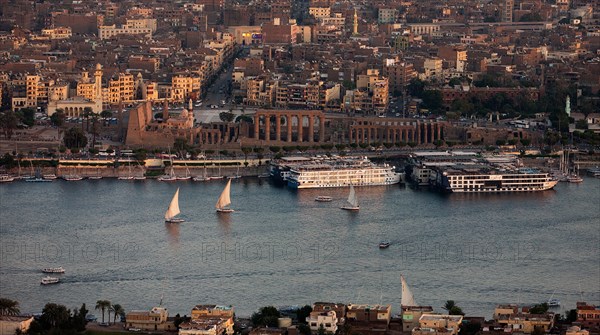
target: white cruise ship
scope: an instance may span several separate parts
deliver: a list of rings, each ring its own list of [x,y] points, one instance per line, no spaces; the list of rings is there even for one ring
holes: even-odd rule
[[[378,165],[374,164],[366,158],[348,157],[337,157],[339,158],[316,160],[293,166],[290,169],[287,183],[289,187],[301,189],[308,188],[347,187],[351,185],[356,186],[369,186],[398,184],[401,180],[402,174],[395,172],[395,167],[386,164],[382,165]]]
[[[477,169],[445,169],[441,174],[441,178],[437,178],[437,184],[447,191],[452,192],[475,193],[483,193],[487,192],[491,193],[504,192],[523,192],[542,191],[551,189],[556,185],[558,181],[553,179],[548,173],[544,173],[529,169],[523,169],[515,171],[505,171],[507,172],[493,171],[487,172]]]

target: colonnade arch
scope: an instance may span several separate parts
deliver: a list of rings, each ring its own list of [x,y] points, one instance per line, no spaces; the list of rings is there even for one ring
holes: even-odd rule
[[[254,139],[269,142],[323,142],[325,138],[325,119],[324,114],[320,111],[292,110],[258,110],[254,116]]]

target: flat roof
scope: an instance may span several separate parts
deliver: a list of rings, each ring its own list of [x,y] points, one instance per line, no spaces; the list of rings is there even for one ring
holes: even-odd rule
[[[432,321],[439,320],[449,320],[458,321],[462,320],[463,316],[461,315],[455,315],[435,314],[423,314],[420,319],[423,320],[428,320]]]

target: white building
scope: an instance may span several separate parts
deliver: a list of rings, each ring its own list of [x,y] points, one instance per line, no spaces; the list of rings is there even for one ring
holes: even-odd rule
[[[306,320],[311,330],[311,331],[315,332],[319,330],[322,326],[326,332],[336,333],[337,329],[338,319],[335,311],[331,311],[327,312],[315,312],[311,313],[309,317],[306,318]]]

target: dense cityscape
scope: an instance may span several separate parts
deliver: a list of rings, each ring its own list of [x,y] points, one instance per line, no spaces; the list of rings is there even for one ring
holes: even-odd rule
[[[0,0],[0,334],[109,334],[130,333],[198,335],[394,334],[415,335],[600,335],[600,238],[597,221],[600,205],[600,1],[596,0],[188,0],[85,1],[77,0]],[[124,249],[98,251],[104,240]],[[99,258],[111,254],[113,264],[100,263]],[[75,252],[77,240],[85,246]],[[434,252],[424,250],[431,241]]]

